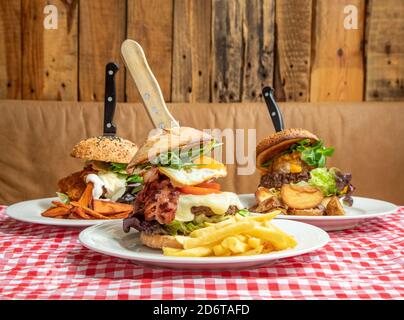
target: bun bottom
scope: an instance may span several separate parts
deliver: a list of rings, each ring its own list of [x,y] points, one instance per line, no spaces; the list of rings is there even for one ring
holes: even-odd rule
[[[164,235],[153,235],[147,234],[143,232],[140,232],[140,240],[142,244],[151,248],[158,249],[165,247],[180,249],[183,249],[183,245],[177,241],[175,237],[174,236]]]

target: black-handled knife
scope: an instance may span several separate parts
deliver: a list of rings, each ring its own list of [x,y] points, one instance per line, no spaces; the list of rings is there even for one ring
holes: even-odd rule
[[[115,79],[115,75],[119,69],[119,67],[115,62],[111,62],[106,65],[105,84],[104,112],[104,121],[103,136],[114,136],[116,133],[116,126],[113,122],[116,104],[116,96]]]
[[[276,133],[277,132],[284,130],[284,123],[282,114],[274,98],[274,89],[270,87],[265,87],[262,89],[262,93],[270,114]]]

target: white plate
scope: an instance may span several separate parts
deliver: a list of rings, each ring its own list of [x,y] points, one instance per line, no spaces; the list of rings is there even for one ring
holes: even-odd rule
[[[59,199],[55,197],[53,198],[47,198],[25,201],[14,204],[6,208],[6,214],[10,217],[20,221],[31,223],[40,224],[61,226],[78,227],[85,227],[94,225],[102,222],[111,221],[109,220],[91,220],[79,219],[75,220],[71,219],[60,219],[45,217],[41,215],[42,212],[51,206],[51,201]]]
[[[80,242],[86,247],[97,252],[116,257],[127,259],[140,264],[151,265],[155,266],[182,269],[236,269],[271,263],[283,258],[295,256],[311,252],[324,246],[329,240],[328,234],[324,231],[308,224],[286,220],[278,220],[273,223],[290,235],[294,236],[298,244],[295,248],[271,253],[251,256],[223,257],[203,257],[199,258],[185,257],[174,257],[164,256],[160,250],[151,249],[142,245],[139,240],[139,232],[132,230],[127,234],[122,231],[122,222],[108,222],[88,228],[82,231],[79,236]]]
[[[278,215],[276,219],[285,219],[305,222],[316,226],[328,231],[334,231],[352,228],[368,219],[379,217],[396,212],[398,208],[397,206],[391,203],[379,200],[360,197],[353,197],[354,202],[352,207],[343,206],[346,214],[343,216],[304,216],[282,215]],[[254,194],[241,194],[239,197],[243,205],[249,208],[256,204]]]

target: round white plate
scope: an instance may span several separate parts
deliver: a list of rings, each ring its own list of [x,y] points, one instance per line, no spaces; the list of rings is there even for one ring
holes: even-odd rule
[[[396,212],[398,208],[396,205],[385,201],[361,197],[353,197],[354,202],[352,207],[343,206],[346,214],[343,216],[305,216],[283,215],[278,215],[275,219],[285,219],[299,221],[311,224],[321,228],[327,231],[334,231],[352,228],[368,219],[370,219],[382,216]],[[254,194],[243,194],[238,196],[245,207],[249,208],[256,204],[256,202]]]
[[[10,217],[20,221],[31,223],[40,224],[61,226],[78,227],[85,227],[94,225],[102,222],[111,221],[109,220],[91,220],[79,219],[75,220],[71,219],[60,219],[44,217],[40,214],[47,209],[52,205],[51,201],[59,199],[56,197],[53,198],[48,198],[38,199],[20,202],[14,204],[6,208],[6,214]],[[119,219],[121,221],[123,220]]]
[[[272,263],[280,259],[304,254],[320,248],[327,244],[329,237],[325,231],[311,225],[299,222],[287,220],[278,220],[272,222],[277,226],[290,235],[294,236],[298,244],[295,248],[271,253],[251,256],[221,257],[202,257],[198,258],[188,257],[174,257],[164,256],[160,250],[151,249],[141,244],[139,240],[139,232],[132,230],[128,233],[124,233],[122,229],[122,222],[109,222],[97,225],[86,229],[81,232],[79,236],[80,242],[86,247],[97,252],[116,257],[127,259],[139,264],[181,269],[233,269],[243,268],[265,264]]]

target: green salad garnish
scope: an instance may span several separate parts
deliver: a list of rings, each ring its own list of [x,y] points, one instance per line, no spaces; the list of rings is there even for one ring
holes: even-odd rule
[[[312,145],[310,139],[304,139],[294,144],[287,150],[278,155],[281,156],[286,154],[290,154],[296,151],[300,152],[300,159],[309,165],[314,167],[319,168],[325,167],[326,161],[326,157],[332,156],[334,152],[334,147],[329,147],[327,148],[324,146],[322,141],[318,141],[313,144]],[[273,162],[275,158],[271,158],[260,166],[265,167],[269,167],[272,162]]]
[[[127,184],[128,183],[143,183],[143,178],[140,176],[136,174],[130,175],[131,176],[128,175],[126,170],[127,164],[117,163],[111,162],[110,164],[110,168],[109,168],[111,171],[123,176],[125,176]],[[132,193],[134,193],[133,190]]]
[[[171,151],[161,154],[155,158],[149,163],[143,165],[145,169],[152,165],[164,167],[168,167],[176,169],[185,169],[200,166],[200,164],[193,163],[194,160],[203,155],[206,154],[223,143],[214,142],[203,144],[198,148],[193,148],[176,151]]]
[[[202,228],[206,227],[205,223],[215,223],[220,222],[229,218],[229,216],[217,215],[211,216],[209,217],[204,214],[196,215],[193,221],[186,222],[175,220],[168,224],[162,226],[165,231],[170,235],[179,235],[177,234],[185,235],[189,235],[193,231]]]

